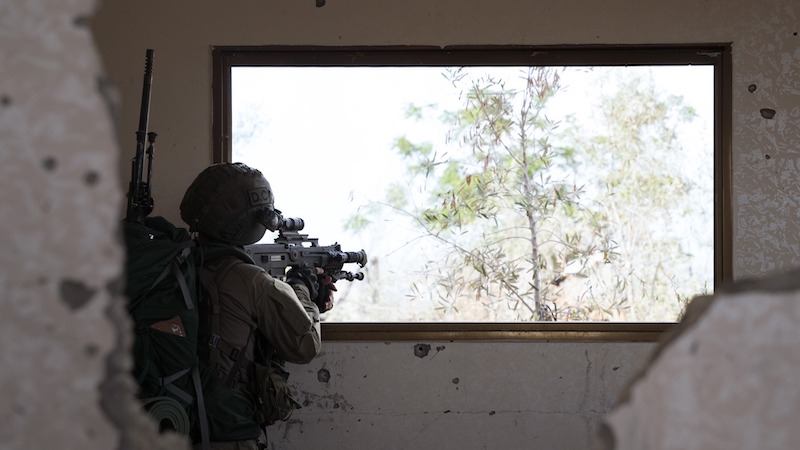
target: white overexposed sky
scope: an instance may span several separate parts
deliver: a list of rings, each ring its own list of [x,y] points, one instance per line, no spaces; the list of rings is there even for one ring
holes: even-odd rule
[[[302,217],[306,224],[304,232],[319,239],[321,246],[339,242],[345,250],[366,250],[371,257],[380,255],[383,261],[391,260],[391,255],[404,251],[404,245],[414,234],[412,230],[403,231],[396,223],[389,223],[385,231],[377,235],[363,236],[344,231],[343,222],[360,207],[383,199],[388,184],[403,179],[404,166],[391,148],[394,139],[403,135],[413,142],[431,142],[436,150],[446,151],[448,126],[437,120],[414,121],[405,117],[407,105],[437,104],[440,109],[454,111],[462,107],[462,101],[440,68],[430,67],[233,67],[232,72],[233,133],[237,133],[237,124],[245,120],[257,130],[247,138],[234,134],[233,159],[259,168],[270,182],[276,198],[276,207],[287,217]],[[682,158],[676,160],[693,179],[707,178],[707,183],[713,183],[710,173],[713,167],[713,66],[651,66],[614,69],[652,73],[658,91],[684,96],[685,103],[697,109],[700,119],[683,131],[684,147],[697,150],[702,159]],[[598,67],[591,70],[580,68],[569,69],[561,75],[563,88],[548,106],[551,115],[575,114],[592,124],[593,104],[599,97],[597,90],[612,87],[595,83],[600,73],[611,69]],[[495,67],[491,72],[510,80],[521,78],[521,67]],[[708,247],[706,257],[713,273],[713,224],[707,224]],[[713,195],[703,207],[713,212]],[[275,235],[268,233],[262,242],[270,242]],[[605,83],[614,83],[612,76]]]

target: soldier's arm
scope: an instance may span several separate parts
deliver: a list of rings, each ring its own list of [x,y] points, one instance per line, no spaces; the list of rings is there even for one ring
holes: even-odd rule
[[[299,284],[291,285],[266,275],[262,282],[265,288],[257,306],[259,330],[263,333],[275,350],[278,358],[289,362],[301,364],[310,362],[313,358],[317,356],[321,348],[321,339],[319,315],[319,309],[310,299],[307,287]]]

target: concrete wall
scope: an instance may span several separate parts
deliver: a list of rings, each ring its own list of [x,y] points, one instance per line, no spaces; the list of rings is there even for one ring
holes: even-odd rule
[[[625,0],[559,2],[447,0],[438,1],[330,0],[320,9],[310,0],[242,0],[235,2],[200,0],[107,0],[98,6],[88,0],[39,2],[4,0],[0,1],[0,177],[3,214],[0,283],[3,348],[0,352],[0,438],[3,448],[176,448],[175,440],[159,439],[133,402],[126,353],[131,333],[120,307],[121,250],[116,240],[116,224],[123,211],[121,180],[127,178],[137,122],[144,48],[157,49],[151,128],[159,133],[155,196],[157,213],[177,221],[177,203],[194,175],[211,161],[211,46],[261,44],[307,45],[608,44],[731,42],[733,46],[733,263],[735,277],[756,276],[793,267],[800,262],[797,215],[800,138],[800,29],[797,1],[679,0],[668,2]],[[270,433],[274,448],[588,448],[601,416],[609,411],[626,380],[643,364],[653,344],[562,342],[427,342],[432,351],[422,358],[413,353],[413,342],[327,342],[324,355],[308,366],[292,367],[292,378],[307,406]],[[119,150],[103,98],[118,106]],[[759,110],[774,109],[774,118],[766,119]]]
[[[742,281],[713,297],[699,297],[689,307],[683,320],[655,350],[650,363],[623,392],[614,410],[605,417],[602,425],[603,449],[627,450],[656,449],[706,450],[715,449],[781,449],[796,448],[800,439],[797,416],[800,411],[800,392],[796,375],[800,367],[800,281],[800,271],[794,270],[761,279]]]
[[[122,198],[118,173],[119,155],[108,105],[104,102],[101,64],[88,25],[95,4],[88,0],[37,2],[2,0],[0,4],[0,218],[0,442],[0,449],[110,449],[123,443],[129,448],[154,447],[155,427],[132,403],[134,389],[127,346],[131,338],[121,293],[122,250],[116,235]],[[184,441],[161,439],[174,447]]]
[[[335,449],[562,449],[567,450],[588,449],[594,445],[603,415],[610,411],[623,387],[641,368],[654,344],[646,343],[525,342],[335,342],[326,344],[324,354],[307,366],[291,366],[291,380],[298,389],[299,401],[305,406],[288,420],[267,431],[274,449],[328,448]]]

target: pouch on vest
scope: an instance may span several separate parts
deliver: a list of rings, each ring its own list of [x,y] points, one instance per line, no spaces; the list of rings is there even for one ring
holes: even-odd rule
[[[289,419],[296,408],[300,410],[301,406],[293,397],[288,381],[288,373],[275,363],[268,366],[260,364],[254,364],[257,407],[256,418],[262,427],[271,425],[278,421],[284,421]]]

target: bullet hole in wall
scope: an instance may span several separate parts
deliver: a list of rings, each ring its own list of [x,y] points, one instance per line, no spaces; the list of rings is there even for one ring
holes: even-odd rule
[[[761,116],[766,119],[773,119],[776,113],[777,112],[773,109],[767,108],[762,108],[760,111]]]
[[[15,402],[10,406],[15,415],[24,416],[27,414],[27,410],[24,405]]]
[[[84,15],[81,15],[74,17],[73,22],[74,26],[78,28],[88,28],[90,23],[89,18],[89,17]]]
[[[85,183],[90,186],[93,186],[97,184],[99,180],[100,176],[96,171],[90,171],[85,174],[84,179]]]
[[[96,290],[86,286],[83,282],[75,280],[62,280],[60,287],[60,293],[61,299],[72,311],[79,309],[88,303],[92,298],[96,292]]]
[[[452,381],[453,384],[457,384],[461,381],[460,380],[457,376],[456,378],[453,378]]]
[[[428,344],[416,344],[414,347],[414,353],[416,357],[422,358],[428,355],[432,347]]]
[[[49,171],[53,171],[57,168],[58,162],[56,158],[51,156],[47,156],[42,162],[42,165],[45,170]]]
[[[97,355],[99,351],[99,347],[95,344],[92,343],[88,344],[84,347],[84,351],[89,358],[93,357]]]
[[[771,156],[768,154],[766,154],[765,157],[767,160],[771,159]]]
[[[748,86],[748,90],[750,93],[754,93],[757,89],[757,88],[756,84],[751,84]]]
[[[329,371],[327,369],[323,368],[318,371],[317,376],[319,382],[327,383],[330,379],[331,376]]]

